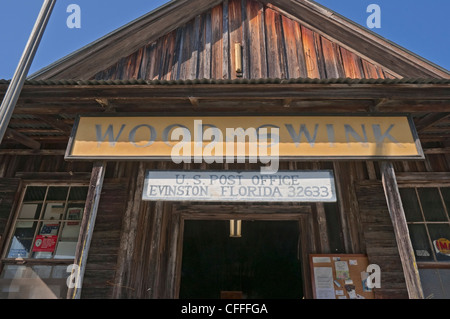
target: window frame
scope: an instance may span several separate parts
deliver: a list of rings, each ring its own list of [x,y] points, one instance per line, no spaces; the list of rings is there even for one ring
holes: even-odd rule
[[[78,181],[65,182],[59,181],[49,181],[45,182],[39,181],[23,181],[18,191],[20,195],[15,206],[14,211],[8,223],[8,229],[0,257],[0,273],[3,271],[4,265],[21,265],[25,264],[32,265],[69,265],[74,262],[74,258],[35,258],[31,257],[23,258],[22,257],[12,258],[7,257],[19,217],[25,198],[27,187],[72,187],[88,187],[90,182]],[[38,219],[32,219],[38,222],[33,239],[35,239],[36,234],[39,230],[39,225],[44,219],[40,215]],[[69,221],[66,219],[57,219],[57,223],[63,223]],[[58,232],[59,236],[62,231],[62,227],[59,227]],[[84,213],[79,221],[81,225],[84,215]],[[67,196],[65,202],[66,205],[69,201]],[[86,204],[86,198],[84,201],[84,207]],[[41,210],[45,210],[43,206]]]
[[[423,221],[417,222],[410,222],[406,219],[407,225],[424,225],[425,227],[429,248],[434,249],[433,245],[427,225],[440,224],[448,224],[450,228],[450,209],[445,204],[442,193],[440,189],[443,188],[450,188],[450,182],[436,181],[427,181],[421,180],[404,182],[400,180],[398,183],[398,189],[413,189],[415,193],[418,202],[421,215]],[[437,188],[439,191],[439,195],[445,212],[447,216],[447,221],[427,221],[423,210],[421,200],[417,190],[420,188]],[[450,269],[450,261],[440,261],[436,260],[436,253],[433,251],[432,261],[416,261],[417,267],[420,269]],[[411,235],[408,237],[411,238]]]

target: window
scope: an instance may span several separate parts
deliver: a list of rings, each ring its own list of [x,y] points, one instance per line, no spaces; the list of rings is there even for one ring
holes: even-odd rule
[[[13,230],[8,242],[7,248],[3,256],[3,267],[0,277],[0,298],[65,298],[66,280],[70,273],[66,271],[68,265],[72,264],[74,260],[88,188],[82,185],[64,186],[40,185],[28,185],[25,189],[22,201],[15,220]]]
[[[414,188],[401,188],[400,190],[406,218],[415,255],[418,266],[425,298],[429,298],[450,299],[450,218],[449,214],[450,210],[450,187],[416,187]]]

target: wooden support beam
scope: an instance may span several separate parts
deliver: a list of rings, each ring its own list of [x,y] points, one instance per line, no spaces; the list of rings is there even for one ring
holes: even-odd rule
[[[101,192],[103,184],[106,167],[106,162],[94,162],[85,206],[81,226],[74,262],[77,267],[73,269],[76,273],[76,279],[74,287],[69,287],[67,295],[67,299],[80,299],[83,280],[90,246],[93,234]]]
[[[222,66],[223,70],[222,71],[222,75],[223,79],[229,79],[230,77],[229,53],[230,52],[229,33],[229,2],[228,0],[224,0],[222,5],[223,9],[223,15],[222,38],[223,53],[222,58],[223,56],[222,62],[223,60]]]
[[[142,224],[139,221],[140,214],[141,210],[143,185],[145,177],[145,163],[140,161],[138,168],[132,171],[137,176],[136,181],[134,178],[129,184],[129,191],[127,207],[124,215],[120,243],[117,260],[117,267],[115,277],[115,283],[113,291],[113,295],[114,299],[128,298],[132,297],[127,288],[132,285],[131,281],[133,269],[134,258],[137,248],[136,237]]]
[[[90,173],[88,172],[16,172],[15,177],[20,178],[23,180],[40,180],[48,182],[69,182],[67,181],[74,182],[84,182],[89,179]]]
[[[450,117],[450,113],[430,113],[416,123],[416,128],[419,133],[423,131],[428,128],[432,127],[434,125]]]
[[[404,211],[397,183],[394,169],[392,163],[383,161],[384,162],[380,162],[380,169],[382,178],[382,182],[386,198],[389,211],[393,225],[399,253],[405,278],[408,294],[410,299],[423,299],[423,293],[417,266]]]
[[[5,134],[5,137],[13,140],[19,143],[32,149],[40,149],[41,145],[39,142],[13,129],[9,128],[8,128]]]
[[[152,223],[153,227],[151,236],[151,240],[152,246],[148,253],[148,260],[151,261],[148,273],[149,273],[149,279],[148,284],[152,289],[148,291],[148,297],[152,299],[156,299],[160,298],[161,294],[160,287],[161,271],[161,252],[162,238],[164,223],[164,208],[165,204],[161,201],[155,203],[152,219]],[[167,165],[167,162],[161,162],[157,167],[162,170],[166,169]]]
[[[440,148],[432,148],[424,149],[424,153],[427,154],[449,154],[450,152],[450,147],[444,147]]]
[[[398,184],[406,184],[410,183],[415,185],[420,184],[422,185],[425,184],[435,185],[439,183],[446,183],[450,182],[450,172],[404,172],[396,174]]]
[[[48,116],[44,115],[39,115],[41,116],[37,116],[38,119],[46,123],[51,126],[55,129],[63,133],[70,134],[72,130],[72,126],[69,125],[65,123],[61,120],[56,118],[49,115]]]
[[[0,149],[0,155],[6,155],[27,156],[61,156],[65,155],[66,150],[50,149]]]
[[[366,84],[356,85],[343,84],[283,83],[275,83],[257,84],[247,83],[230,85],[226,83],[208,84],[150,85],[133,85],[121,84],[105,86],[101,85],[78,85],[68,86],[50,85],[44,86],[34,85],[25,87],[21,96],[20,103],[71,103],[75,104],[82,103],[98,102],[106,99],[111,103],[119,99],[134,100],[144,99],[155,100],[180,100],[184,100],[190,96],[205,99],[255,99],[259,98],[274,99],[292,98],[302,100],[320,99],[325,100],[347,100],[376,99],[378,103],[387,96],[394,96],[378,106],[383,108],[392,103],[406,103],[410,105],[420,105],[426,103],[425,107],[430,107],[434,112],[434,102],[438,108],[448,109],[450,94],[447,85],[420,85],[408,84],[386,85]],[[224,71],[229,70],[227,65]],[[101,100],[98,95],[102,95]]]
[[[342,226],[343,240],[345,251],[348,253],[354,253],[355,251],[352,245],[354,241],[351,237],[351,228],[347,219],[347,216],[350,209],[349,206],[349,202],[347,198],[349,194],[348,189],[345,185],[351,185],[353,181],[351,181],[348,174],[346,174],[346,168],[344,167],[347,163],[335,161],[333,165],[334,176],[335,174],[337,197],[338,195],[339,218]]]
[[[317,202],[319,203],[315,203],[315,211],[318,228],[320,239],[320,245],[321,253],[330,253],[330,249],[328,233],[327,221],[324,204],[321,202]],[[313,169],[315,170],[319,170],[320,168],[320,164],[318,163],[313,163]]]
[[[442,134],[432,134],[427,132],[425,133],[421,133],[420,135],[420,139],[422,143],[429,142],[443,142],[450,139],[450,134],[440,133]]]
[[[366,161],[366,167],[368,174],[369,179],[372,180],[376,180],[377,178],[376,169],[373,161]]]
[[[316,220],[318,225],[318,229],[320,238],[320,245],[321,253],[330,253],[330,248],[328,235],[327,222],[324,205],[322,202],[318,202],[315,206],[316,210]]]

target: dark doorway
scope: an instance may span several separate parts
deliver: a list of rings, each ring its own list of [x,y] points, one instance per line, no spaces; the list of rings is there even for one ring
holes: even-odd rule
[[[242,236],[237,238],[230,237],[230,222],[226,220],[185,220],[184,229],[182,269],[180,291],[179,297],[183,299],[190,298],[219,299],[222,292],[230,291],[237,292],[242,292],[242,298],[255,299],[298,299],[303,297],[302,286],[302,275],[300,259],[300,240],[299,221],[258,221],[242,220]]]

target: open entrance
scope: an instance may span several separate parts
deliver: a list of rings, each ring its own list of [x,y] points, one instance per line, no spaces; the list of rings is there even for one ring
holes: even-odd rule
[[[252,219],[248,215],[241,222],[241,237],[231,237],[230,219],[188,219],[184,220],[181,269],[179,292],[179,298],[201,298],[205,299],[236,298],[250,299],[265,298],[299,299],[304,296],[304,288],[302,262],[301,223],[300,219],[280,220],[271,220]]]

